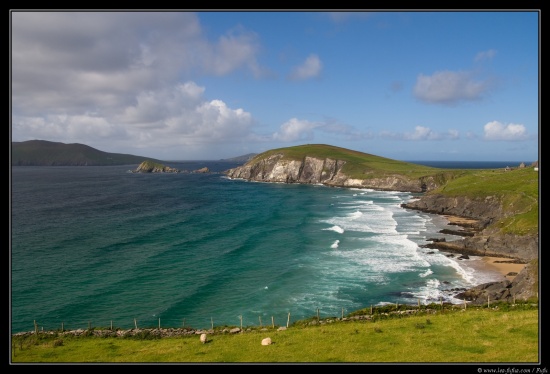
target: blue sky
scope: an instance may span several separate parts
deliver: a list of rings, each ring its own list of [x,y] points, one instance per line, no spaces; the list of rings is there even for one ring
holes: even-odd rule
[[[312,143],[329,144],[399,160],[492,161],[533,161],[539,159],[540,93],[540,11],[454,11],[254,12],[132,12],[33,12],[12,10],[11,15],[11,141],[37,140],[85,144],[106,152],[125,153],[167,160],[217,160],[276,148]]]

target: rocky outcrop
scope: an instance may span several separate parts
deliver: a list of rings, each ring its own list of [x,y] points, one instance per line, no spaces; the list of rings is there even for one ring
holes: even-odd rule
[[[280,153],[256,161],[252,161],[242,166],[227,170],[225,174],[231,178],[265,182],[286,183],[321,184],[334,187],[370,188],[380,190],[415,192],[423,192],[438,187],[438,183],[433,176],[420,178],[411,178],[398,174],[386,175],[382,177],[371,177],[367,174],[361,179],[348,177],[342,170],[347,161],[328,158],[323,159],[306,156],[301,160],[291,160],[284,158],[284,154]]]
[[[527,264],[523,270],[515,277],[513,281],[506,280],[499,282],[493,282],[482,284],[455,295],[455,298],[468,301],[475,305],[482,305],[497,301],[501,301],[513,303],[517,300],[521,300],[538,299],[538,288],[539,284],[538,279],[539,274],[538,269],[538,260],[534,260]]]
[[[178,169],[167,166],[150,161],[146,160],[148,161],[144,161],[132,172],[137,173],[177,173],[181,172]]]

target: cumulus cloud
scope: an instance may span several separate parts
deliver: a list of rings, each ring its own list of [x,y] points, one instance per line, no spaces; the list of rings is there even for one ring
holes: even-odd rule
[[[322,67],[322,63],[318,56],[312,53],[304,62],[304,63],[294,68],[289,76],[290,79],[295,80],[304,80],[316,77],[321,73]]]
[[[196,14],[188,12],[13,12],[12,17],[12,93],[14,112],[31,114],[55,110],[61,113],[75,114],[96,108],[106,112],[134,102],[136,93],[156,90],[170,82],[190,76],[195,73],[224,75],[239,69],[251,72],[255,76],[261,75],[262,70],[257,61],[260,45],[257,35],[242,28],[235,28],[212,42],[205,37]]]
[[[319,126],[319,124],[305,120],[300,120],[296,118],[293,118],[281,125],[280,130],[273,134],[273,139],[287,142],[309,140],[313,139],[313,129]]]
[[[124,144],[140,145],[165,149],[190,144],[205,144],[247,135],[253,123],[252,115],[242,109],[231,108],[221,100],[206,99],[205,88],[186,78],[198,73],[219,76],[238,70],[249,71],[254,77],[264,73],[257,61],[260,45],[257,35],[241,27],[233,29],[213,40],[209,40],[204,34],[196,13],[186,12],[12,12],[12,136],[14,140],[42,139],[64,142],[78,142],[91,144],[111,144],[113,149]]]
[[[475,81],[471,72],[440,71],[428,76],[421,74],[417,77],[417,81],[414,87],[413,92],[414,96],[420,100],[428,103],[443,104],[454,104],[464,101],[472,101],[481,99],[486,92],[492,87],[488,81]]]
[[[527,130],[523,124],[515,124],[511,123],[506,125],[501,123],[497,121],[493,121],[484,125],[484,139],[489,140],[498,140],[513,141],[524,140],[528,138]]]
[[[134,145],[138,147],[142,144],[150,148],[158,147],[166,149],[171,147],[175,148],[188,145],[217,144],[234,139],[246,138],[254,123],[252,115],[240,108],[236,109],[230,108],[221,100],[207,100],[203,97],[204,89],[193,82],[187,82],[170,88],[136,93],[135,104],[124,107],[119,114],[105,115],[98,113],[85,113],[81,115],[48,115],[40,117],[18,116],[13,118],[13,131],[23,138],[28,133],[51,141],[74,142],[85,138],[90,145],[104,140],[123,146]]]
[[[444,133],[439,133],[434,131],[428,127],[422,126],[416,126],[413,132],[407,132],[401,133],[385,131],[380,132],[380,136],[383,138],[387,138],[397,140],[420,141],[445,140],[454,140],[459,139],[459,131],[452,129]]]

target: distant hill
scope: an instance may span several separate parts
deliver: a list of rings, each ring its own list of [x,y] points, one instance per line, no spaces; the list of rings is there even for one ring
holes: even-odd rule
[[[135,155],[104,152],[83,144],[74,143],[70,144],[40,140],[31,140],[22,142],[12,142],[11,161],[11,166],[96,166],[119,165],[139,164],[146,159],[156,162],[162,162],[162,161]]]
[[[257,155],[257,153],[251,153],[231,158],[224,159],[220,159],[220,161],[228,162],[245,163],[247,162]]]

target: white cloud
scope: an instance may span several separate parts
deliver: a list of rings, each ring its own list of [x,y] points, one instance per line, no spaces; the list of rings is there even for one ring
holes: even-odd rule
[[[492,59],[496,55],[497,51],[493,49],[491,49],[489,50],[480,52],[475,56],[474,61],[478,62],[479,61],[488,60]]]
[[[401,133],[385,131],[380,132],[380,136],[383,138],[387,138],[397,140],[423,141],[444,140],[454,140],[459,139],[459,131],[452,129],[444,133],[440,133],[436,132],[429,128],[424,126],[416,126],[413,132],[407,132]]]
[[[28,138],[24,134],[32,134],[51,141],[77,142],[84,137],[90,145],[103,141],[118,145],[154,148],[159,147],[165,150],[193,144],[217,144],[234,139],[242,139],[247,137],[254,123],[251,114],[240,108],[232,109],[220,100],[206,101],[203,97],[204,89],[193,82],[188,82],[166,89],[136,93],[135,104],[122,109],[121,113],[109,117],[96,113],[87,113],[80,115],[50,115],[42,117],[14,117],[13,130],[17,138]]]
[[[256,140],[275,140],[287,142],[302,141],[311,140],[315,137],[316,133],[322,133],[330,137],[330,142],[335,140],[358,141],[374,138],[373,134],[369,132],[363,132],[358,130],[352,126],[340,123],[335,120],[330,118],[320,122],[314,122],[293,118],[281,125],[279,130],[271,135],[271,137],[264,138],[256,137]]]
[[[490,84],[486,81],[475,81],[470,72],[462,72],[442,71],[437,72],[430,76],[420,74],[414,87],[413,92],[416,98],[428,103],[445,104],[455,104],[462,101],[471,101],[481,99],[486,92],[490,89]]]
[[[189,12],[12,12],[12,140],[42,139],[70,143],[85,143],[103,150],[107,144],[110,151],[137,148],[157,149],[177,155],[177,149],[192,144],[220,144],[223,140],[244,139],[249,135],[254,122],[251,114],[239,108],[230,108],[223,101],[204,98],[205,88],[186,78],[197,73],[219,76],[241,69],[257,77],[263,72],[257,61],[260,46],[258,36],[241,27],[233,29],[211,42],[204,34],[196,14]]]
[[[260,49],[259,40],[256,34],[246,31],[242,27],[238,27],[230,31],[229,35],[222,35],[219,39],[217,43],[213,45],[205,44],[202,49],[203,53],[200,63],[204,71],[212,73],[216,75],[225,75],[242,67],[248,68],[252,72],[255,77],[260,77],[264,73],[257,62],[256,57]]]
[[[316,77],[321,73],[322,67],[322,63],[318,56],[312,53],[304,62],[303,64],[294,68],[291,73],[289,77],[294,80],[303,80],[312,78]]]
[[[112,115],[119,107],[133,104],[137,93],[157,90],[176,80],[184,80],[196,72],[220,76],[242,68],[257,77],[263,71],[257,61],[260,45],[257,35],[242,28],[232,29],[213,42],[207,39],[202,30],[197,15],[190,12],[12,12],[12,97],[14,114],[33,115],[54,110],[58,113],[81,114],[87,110],[100,110],[106,115]]]
[[[287,142],[309,140],[313,139],[313,129],[320,125],[306,120],[300,120],[296,118],[293,118],[281,125],[281,126],[279,131],[273,134],[273,139]]]
[[[451,139],[459,139],[459,132],[457,130],[451,129],[449,130],[448,131],[448,137]]]
[[[524,125],[520,124],[514,124],[512,123],[505,125],[497,121],[493,121],[484,125],[484,139],[489,140],[504,140],[509,141],[524,140],[528,138],[527,130]]]
[[[432,130],[426,127],[420,126],[416,126],[415,129],[416,130],[412,133],[405,133],[405,139],[410,140],[427,140],[432,139],[437,136],[432,132]]]
[[[32,117],[14,118],[14,127],[18,134],[31,134],[33,136],[23,137],[27,139],[42,139],[54,141],[60,141],[69,143],[74,142],[85,143],[80,139],[85,139],[91,142],[103,139],[109,139],[119,137],[125,135],[125,130],[114,125],[108,122],[105,118],[96,116],[92,114],[85,114],[72,116],[60,115],[51,115],[44,117]]]

